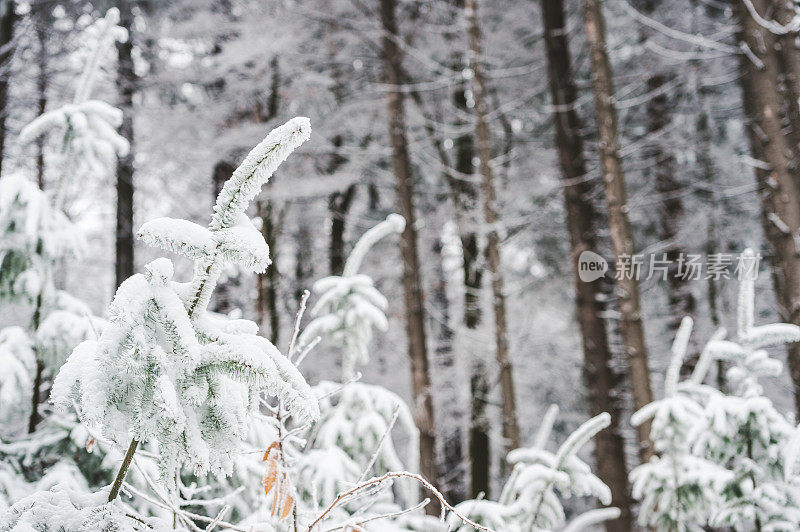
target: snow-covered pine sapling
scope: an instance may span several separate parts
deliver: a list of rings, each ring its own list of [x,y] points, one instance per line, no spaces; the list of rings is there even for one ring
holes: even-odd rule
[[[120,285],[109,311],[109,323],[98,341],[88,341],[77,347],[55,380],[52,397],[63,408],[75,400],[80,406],[80,418],[99,429],[103,436],[118,443],[132,439],[109,495],[109,501],[115,499],[140,440],[157,442],[162,474],[169,478],[184,463],[200,474],[211,470],[230,473],[232,456],[247,433],[251,415],[257,408],[261,392],[279,397],[289,412],[301,422],[319,417],[317,399],[294,365],[265,338],[258,336],[255,322],[215,317],[205,310],[224,264],[229,261],[256,272],[264,271],[270,261],[266,242],[244,213],[247,207],[280,164],[311,135],[308,118],[295,118],[275,129],[252,150],[220,191],[208,229],[185,220],[162,218],[144,224],[137,235],[144,241],[194,260],[194,275],[189,283],[174,283],[172,262],[164,257],[147,264],[145,273],[132,276]]]
[[[346,262],[341,276],[331,276],[320,279],[313,286],[313,291],[319,295],[319,299],[310,312],[315,318],[306,326],[300,339],[301,345],[308,344],[319,336],[342,351],[342,361],[343,381],[350,379],[355,375],[357,365],[367,364],[369,357],[368,347],[372,339],[373,326],[385,331],[388,325],[385,314],[388,304],[386,299],[374,286],[373,280],[369,276],[357,273],[367,252],[380,240],[386,236],[402,232],[405,227],[405,219],[397,214],[390,214],[386,219],[369,230],[358,241]]]
[[[763,392],[759,378],[778,376],[783,366],[768,355],[764,348],[800,340],[800,327],[788,324],[754,325],[755,256],[747,249],[742,255],[744,277],[740,284],[737,341],[724,340],[725,330],[718,331],[707,344],[691,377],[678,383],[678,371],[686,350],[691,324],[687,319],[679,331],[665,385],[665,397],[646,406],[634,415],[633,422],[638,423],[649,418],[653,419],[651,436],[661,456],[631,471],[633,494],[642,501],[641,521],[664,531],[696,530],[706,526],[732,527],[736,530],[796,530],[800,525],[800,477],[793,472],[796,459],[786,454],[797,432],[791,419],[779,413]],[[721,360],[731,366],[727,373],[731,393],[725,394],[702,384],[711,363]]]
[[[760,326],[754,326],[754,275],[746,275],[741,282],[738,305],[738,329],[736,342],[717,341],[713,351],[731,366],[727,373],[732,393],[728,395],[717,394],[710,397],[704,415],[692,436],[694,454],[726,467],[732,475],[721,490],[722,502],[710,524],[714,526],[730,526],[738,530],[796,530],[800,525],[800,477],[786,474],[795,466],[785,461],[786,451],[796,432],[794,422],[790,417],[779,412],[764,394],[759,380],[764,377],[774,377],[782,372],[782,364],[769,356],[765,348],[800,341],[800,327],[791,324],[779,323]],[[746,250],[742,259],[754,261],[753,251]]]
[[[633,497],[642,502],[639,519],[642,526],[651,526],[665,532],[680,532],[702,529],[718,506],[720,489],[730,478],[729,472],[715,463],[692,454],[691,438],[697,424],[704,416],[704,405],[713,397],[719,396],[720,392],[702,383],[715,355],[715,350],[726,331],[718,331],[703,351],[691,377],[679,383],[680,369],[686,355],[693,324],[691,318],[685,317],[679,327],[672,348],[672,357],[665,377],[664,398],[648,404],[633,415],[631,420],[635,427],[652,418],[650,437],[658,454],[648,462],[637,467],[630,473]]]
[[[31,343],[43,324],[51,315],[51,311],[61,310],[60,317],[69,313],[74,304],[63,304],[74,299],[55,288],[53,273],[57,263],[66,257],[78,255],[83,243],[73,225],[62,212],[52,206],[50,197],[34,183],[17,174],[8,174],[0,178],[0,301],[22,303],[31,309],[30,331]],[[45,367],[45,362],[35,343],[34,348],[34,358],[32,386],[25,391],[25,396],[32,398],[29,414],[28,431],[33,432],[39,419],[39,391]],[[46,322],[51,331],[55,317]],[[8,372],[1,379],[9,377]]]
[[[103,55],[110,51],[115,41],[124,42],[128,37],[125,29],[116,25],[119,21],[119,10],[111,7],[104,16],[83,31],[88,44],[86,62],[76,87],[73,101],[56,109],[45,112],[21,129],[19,142],[26,143],[46,135],[58,135],[60,159],[57,166],[60,170],[59,180],[54,189],[54,205],[63,205],[66,186],[76,183],[84,184],[86,179],[104,175],[117,155],[125,155],[129,148],[128,141],[116,131],[122,120],[122,111],[100,100],[90,99],[93,86],[97,77]]]
[[[378,474],[390,471],[410,470],[417,471],[419,464],[419,433],[408,405],[396,394],[380,386],[351,381],[343,385],[329,381],[323,381],[314,387],[314,392],[320,399],[321,418],[312,426],[306,438],[311,450],[301,462],[301,468],[306,479],[312,482],[304,487],[303,493],[310,500],[314,494],[321,496],[322,500],[330,500],[339,485],[353,480],[352,470],[365,468]],[[407,439],[405,461],[399,457],[391,438],[383,440],[397,418]],[[406,482],[403,486],[402,496],[406,504],[413,504],[419,499],[416,483]]]
[[[21,418],[20,414],[25,412],[30,400],[30,392],[32,385],[32,376],[35,366],[35,356],[32,343],[26,331],[20,327],[6,327],[0,331],[0,365],[3,369],[0,379],[0,425],[3,429],[0,433],[0,441],[9,436],[8,432],[14,432],[16,422]]]
[[[532,447],[511,450],[506,459],[515,466],[505,485],[498,501],[470,500],[460,503],[456,508],[476,522],[504,532],[520,532],[532,530],[553,530],[564,526],[566,521],[565,513],[557,492],[565,497],[576,496],[593,496],[606,506],[611,500],[610,490],[577,455],[580,449],[599,432],[610,424],[610,415],[605,412],[589,420],[575,430],[554,453],[545,450],[558,410],[554,404],[547,410]],[[619,517],[619,510],[615,508],[605,508],[598,513],[594,510],[576,518],[577,525],[569,524],[567,530]],[[463,525],[455,530],[466,532],[471,529],[468,525]],[[457,519],[451,519],[452,525],[457,525]]]

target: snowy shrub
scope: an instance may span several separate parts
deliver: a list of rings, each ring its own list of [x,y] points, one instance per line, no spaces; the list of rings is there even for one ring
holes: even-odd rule
[[[75,349],[55,380],[52,396],[55,403],[66,408],[74,399],[80,406],[81,420],[99,428],[104,436],[120,444],[132,436],[134,442],[151,440],[158,443],[162,472],[167,478],[183,463],[199,474],[212,470],[229,473],[232,465],[231,455],[247,435],[250,415],[258,405],[261,392],[280,397],[298,419],[315,419],[319,414],[316,398],[295,367],[268,340],[258,335],[254,322],[213,317],[205,311],[224,262],[233,262],[253,271],[263,271],[269,263],[267,244],[245,215],[245,209],[280,163],[310,136],[309,120],[297,117],[271,132],[246,158],[220,192],[208,229],[184,220],[160,219],[145,224],[137,234],[146,242],[195,260],[195,276],[187,283],[174,283],[172,262],[162,257],[146,265],[146,273],[134,275],[120,286],[109,311],[109,323],[98,341],[86,341]]]
[[[58,485],[49,490],[38,491],[16,502],[0,519],[0,531],[14,531],[61,532],[65,531],[88,532],[131,532],[143,530],[159,532],[165,532],[174,530],[187,532],[187,529],[173,527],[171,522],[152,517],[141,517],[133,515],[130,510],[106,501],[107,492],[88,493],[84,490],[69,490]]]
[[[119,12],[115,7],[107,11],[106,15],[84,30],[86,40],[89,44],[88,56],[80,78],[76,87],[73,101],[56,109],[45,112],[23,128],[20,133],[20,143],[30,142],[41,136],[56,135],[59,141],[59,180],[55,187],[56,195],[63,195],[65,188],[70,185],[85,183],[87,179],[104,176],[117,155],[126,155],[129,149],[128,141],[116,131],[122,122],[122,111],[100,100],[89,99],[98,73],[102,56],[112,47],[115,41],[127,40],[127,31],[116,25],[119,20]]]
[[[7,436],[6,432],[13,432],[14,427],[26,416],[30,407],[30,399],[32,383],[32,376],[35,369],[35,357],[32,344],[25,330],[19,327],[8,327],[0,331],[0,366],[2,373],[0,380],[0,427],[0,439]]]
[[[721,395],[717,390],[702,383],[712,357],[713,341],[706,346],[690,379],[679,383],[680,369],[687,352],[692,326],[692,319],[684,317],[672,347],[672,355],[665,379],[665,397],[646,406],[634,414],[631,422],[636,426],[648,419],[652,419],[650,436],[658,453],[649,462],[634,469],[631,474],[633,496],[642,502],[640,520],[644,524],[671,531],[695,530],[706,524],[720,502],[719,494],[723,486],[730,478],[729,472],[718,464],[692,453],[692,437],[697,424],[704,416],[704,404]],[[720,332],[714,337],[720,339]]]
[[[349,379],[355,375],[357,365],[365,365],[369,359],[368,347],[372,339],[373,327],[385,332],[388,324],[385,314],[388,304],[387,300],[374,286],[373,280],[369,276],[357,273],[366,254],[374,244],[387,235],[403,232],[406,222],[399,214],[391,214],[382,222],[365,233],[357,243],[346,261],[342,276],[330,276],[318,280],[313,288],[320,298],[310,312],[315,318],[305,328],[300,340],[302,345],[309,345],[318,335],[342,352],[342,364],[344,380]]]
[[[467,500],[456,506],[461,513],[478,523],[498,531],[511,532],[525,532],[533,530],[554,530],[563,528],[567,519],[559,497],[584,496],[596,497],[604,506],[611,502],[610,490],[576,454],[595,435],[610,424],[610,416],[605,412],[586,422],[573,432],[554,453],[545,449],[558,411],[557,407],[552,405],[544,417],[532,447],[513,449],[506,458],[514,467],[504,486],[498,501],[480,500]],[[565,530],[577,530],[620,516],[617,508],[605,508],[588,512],[576,518]],[[456,530],[466,532],[475,528],[462,523]],[[458,520],[454,515],[451,519],[451,525],[458,525]]]
[[[778,412],[764,393],[759,378],[779,375],[783,365],[770,357],[765,348],[800,341],[800,327],[788,324],[754,325],[754,276],[745,276],[740,285],[736,341],[723,341],[724,331],[718,332],[705,347],[698,364],[689,380],[678,384],[678,374],[691,330],[691,321],[685,320],[673,347],[673,357],[667,377],[666,397],[647,406],[635,414],[633,421],[637,423],[653,417],[652,438],[662,455],[632,471],[633,494],[643,502],[641,521],[662,530],[695,530],[706,526],[731,527],[738,531],[753,530],[796,530],[800,525],[800,475],[796,474],[797,431],[792,418]],[[727,373],[732,392],[725,394],[701,384],[713,360],[723,360],[731,366]],[[743,257],[753,259],[752,251],[747,250]]]
[[[32,182],[17,174],[7,174],[0,178],[0,300],[15,301],[35,305],[36,301],[51,284],[53,263],[76,253],[81,248],[81,241],[72,224],[62,212],[52,206],[50,197]],[[45,297],[52,295],[45,293]]]

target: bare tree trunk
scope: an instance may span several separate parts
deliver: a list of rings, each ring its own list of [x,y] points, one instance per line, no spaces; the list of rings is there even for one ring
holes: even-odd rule
[[[231,303],[231,285],[236,284],[231,278],[218,283],[218,284],[213,296],[213,303],[212,310],[219,313],[226,314],[231,311],[233,307]],[[221,160],[216,163],[212,172],[213,197],[212,201],[215,200],[221,191],[224,184],[231,176],[236,167],[230,162],[226,160]]]
[[[261,232],[269,248],[273,262],[268,266],[265,273],[257,275],[257,313],[259,320],[259,324],[262,329],[269,324],[269,332],[268,338],[274,345],[278,345],[280,329],[278,310],[277,305],[278,277],[276,265],[277,249],[277,225],[273,216],[273,208],[271,202],[267,200],[259,199],[256,202],[257,215],[261,218]]]
[[[6,127],[6,122],[9,112],[8,100],[10,79],[11,75],[10,68],[10,64],[14,49],[12,42],[14,35],[14,28],[17,16],[15,12],[16,4],[15,0],[0,0],[0,175],[2,175],[2,165],[5,153],[5,148],[7,132]]]
[[[434,353],[435,366],[439,381],[436,388],[440,398],[440,410],[449,418],[448,427],[452,424],[453,430],[447,430],[443,427],[439,428],[440,441],[442,454],[437,486],[450,504],[456,504],[464,500],[464,461],[461,424],[463,420],[460,414],[461,383],[453,377],[457,376],[456,361],[453,350],[453,330],[451,325],[450,306],[447,291],[447,276],[443,266],[442,250],[443,246],[441,239],[436,237],[431,250],[431,258],[435,263],[435,278],[432,292],[432,302],[435,308],[435,314],[430,321],[432,329],[435,333],[436,346]]]
[[[618,424],[621,415],[616,390],[619,380],[610,367],[611,356],[605,323],[602,318],[601,279],[585,283],[578,277],[578,260],[582,252],[597,250],[596,211],[590,199],[592,186],[586,179],[586,164],[580,132],[580,120],[574,106],[577,99],[567,39],[563,0],[542,0],[542,15],[548,64],[549,84],[554,116],[555,136],[562,176],[568,231],[571,245],[570,260],[573,268],[576,314],[582,337],[584,361],[584,376],[588,390],[591,415],[609,412],[612,416],[611,425],[597,435],[594,456],[599,477],[611,488],[613,506],[621,509],[620,519],[606,522],[606,531],[611,532],[630,531],[632,526],[631,501],[628,482],[623,439]]]
[[[466,0],[466,10],[469,21],[470,66],[472,70],[473,92],[475,104],[477,149],[482,177],[483,207],[485,222],[488,226],[487,245],[488,268],[491,277],[492,301],[495,328],[496,358],[499,368],[502,399],[502,431],[506,452],[521,446],[519,427],[517,421],[516,401],[511,363],[508,354],[508,336],[504,287],[504,281],[500,256],[500,241],[497,227],[500,223],[497,212],[494,176],[491,166],[491,135],[487,118],[488,112],[487,94],[482,70],[481,39],[477,10],[477,0]]]
[[[626,185],[619,152],[616,110],[614,106],[614,91],[610,63],[606,52],[605,27],[600,0],[583,0],[584,27],[589,45],[595,108],[600,139],[602,172],[609,219],[609,227],[617,265],[635,253],[631,228],[627,213]],[[634,275],[622,275],[616,285],[621,320],[620,329],[628,365],[629,376],[635,409],[640,409],[653,400],[650,383],[646,347],[642,319],[638,282]],[[644,423],[637,428],[640,458],[644,463],[653,455],[653,449],[649,438],[650,424]]]
[[[38,99],[37,106],[38,116],[40,116],[45,112],[47,103],[48,69],[47,32],[45,25],[49,22],[48,9],[43,9],[37,14],[36,23],[36,34],[38,47],[37,52],[38,71],[37,80],[37,85]],[[44,180],[45,163],[44,158],[44,136],[39,136],[36,140],[36,161],[37,181],[39,188],[43,190],[45,185]]]
[[[130,0],[119,1],[120,17],[119,25],[127,29],[129,37],[125,42],[117,43],[118,60],[117,75],[118,104],[123,113],[123,121],[119,131],[130,143],[130,149],[127,155],[118,159],[117,168],[117,176],[116,246],[115,281],[117,286],[134,273],[134,256],[133,199],[134,153],[133,98],[137,82],[132,58],[133,26],[133,14]]]
[[[790,170],[794,176],[796,186],[800,187],[800,108],[797,103],[800,98],[800,49],[798,45],[796,32],[788,32],[776,37],[775,49],[778,55],[780,74],[783,87],[784,105],[783,114],[788,118],[789,128],[787,136],[794,155],[790,165]],[[769,0],[769,5],[764,6],[767,11],[759,11],[761,15],[772,14],[779,23],[786,25],[791,23],[796,14],[790,6],[790,0]]]
[[[436,479],[435,460],[435,434],[434,413],[430,385],[429,365],[424,324],[423,297],[417,246],[418,241],[414,205],[413,175],[408,151],[405,122],[404,98],[400,88],[403,79],[402,66],[402,55],[395,39],[399,39],[395,14],[396,0],[380,0],[380,14],[383,33],[382,44],[386,83],[390,87],[387,91],[387,111],[393,166],[396,183],[398,210],[405,217],[407,224],[401,238],[401,251],[403,266],[403,286],[406,315],[406,328],[412,373],[413,393],[413,409],[416,422],[420,432],[420,469],[424,477]],[[433,514],[437,512],[434,504],[425,506],[427,512]]]
[[[297,302],[301,299],[302,295],[305,290],[310,290],[312,281],[314,274],[314,266],[312,249],[313,243],[313,235],[305,220],[301,215],[296,235],[295,254],[295,269],[294,273],[295,283],[294,298]]]
[[[749,123],[749,134],[752,156],[767,163],[770,169],[756,168],[756,177],[762,191],[762,221],[767,239],[773,249],[773,281],[783,320],[795,324],[800,324],[800,261],[797,244],[800,233],[800,201],[797,184],[791,170],[791,145],[782,130],[780,91],[780,67],[774,35],[764,28],[751,16],[742,2],[737,2],[736,14],[740,25],[740,38],[753,54],[753,59],[742,55],[740,60],[745,113]],[[800,412],[800,344],[792,344],[788,350],[788,363],[794,388],[796,412]],[[753,0],[753,5],[760,14],[767,12],[768,0]]]
[[[455,176],[449,176],[448,181],[459,228],[462,256],[462,265],[464,288],[464,301],[463,324],[470,331],[475,331],[479,328],[482,318],[480,297],[484,272],[480,262],[481,252],[475,228],[475,220],[478,207],[478,190],[471,180],[474,173],[474,142],[471,134],[463,134],[455,139]],[[490,491],[490,428],[486,410],[488,402],[489,386],[485,364],[477,356],[470,366],[470,418],[468,452],[470,467],[470,496],[475,499],[482,493],[488,498]],[[455,104],[462,112],[467,112],[465,88],[461,86],[454,96]]]
[[[484,271],[480,260],[481,252],[476,231],[479,208],[478,202],[479,196],[477,185],[473,182],[475,168],[473,161],[475,152],[472,132],[464,132],[454,139],[455,158],[452,164],[443,148],[438,147],[442,163],[445,167],[444,175],[453,207],[461,244],[464,291],[464,307],[462,319],[464,326],[470,331],[476,331],[481,323],[482,317],[480,296]],[[487,412],[489,389],[486,364],[478,357],[473,357],[469,370],[470,412],[468,436],[468,452],[470,472],[470,498],[488,497],[490,493],[490,428]],[[462,82],[453,91],[453,105],[464,115],[471,114],[467,103],[466,82]],[[456,123],[460,128],[470,125],[457,115]],[[464,0],[454,0],[454,7],[464,10]],[[460,63],[456,62],[454,68],[460,68]]]

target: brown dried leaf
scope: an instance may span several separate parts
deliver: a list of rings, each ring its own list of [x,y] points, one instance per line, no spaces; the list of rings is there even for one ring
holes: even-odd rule
[[[277,481],[278,475],[278,465],[276,460],[272,459],[267,462],[267,469],[264,478],[263,482],[264,484],[265,494],[269,494],[275,485]]]
[[[290,514],[292,509],[294,505],[294,499],[290,496],[287,495],[284,500],[280,515],[280,520],[282,520]]]

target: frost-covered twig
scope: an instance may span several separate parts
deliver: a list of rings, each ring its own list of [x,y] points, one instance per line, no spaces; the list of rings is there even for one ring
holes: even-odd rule
[[[360,526],[373,521],[398,517],[415,511],[423,508],[429,504],[431,499],[426,498],[418,503],[410,507],[393,512],[374,516],[352,523],[354,526]],[[348,522],[328,529],[322,532],[334,532],[352,525]]]
[[[287,353],[287,358],[291,361],[293,360],[295,352],[296,344],[300,331],[300,324],[307,307],[307,302],[310,296],[310,292],[308,290],[304,290],[300,300],[300,304],[294,323],[292,336],[289,345]]]
[[[390,472],[380,476],[367,480],[348,490],[340,493],[336,498],[308,527],[307,532],[313,532],[313,528],[318,524],[338,505],[360,491],[371,487],[390,479],[399,478],[406,478],[413,479],[432,492],[435,497],[440,502],[442,509],[439,519],[443,521],[447,511],[449,511],[465,523],[474,528],[487,532],[496,532],[491,529],[474,522],[465,516],[461,514],[450,504],[446,500],[436,487],[426,480],[420,475],[404,471],[402,472]]]
[[[367,252],[380,240],[386,236],[393,234],[402,232],[405,228],[406,222],[403,216],[394,213],[387,216],[384,221],[376,225],[366,232],[358,241],[349,255],[344,267],[342,276],[345,277],[356,275],[360,267]]]
[[[376,461],[386,439],[392,430],[399,416],[400,410],[400,406],[396,405],[394,409],[392,417],[387,426],[376,447],[375,451],[356,482],[357,485],[364,480]]]

